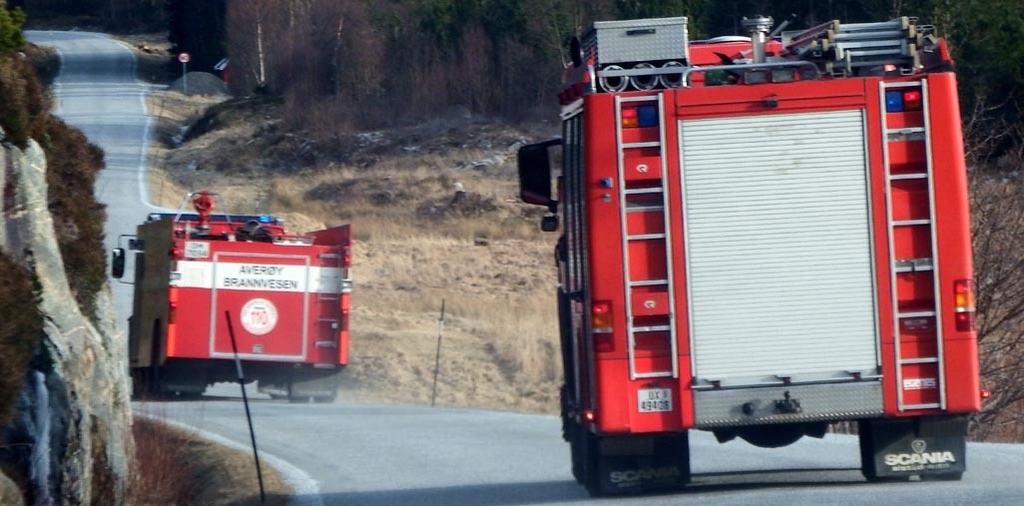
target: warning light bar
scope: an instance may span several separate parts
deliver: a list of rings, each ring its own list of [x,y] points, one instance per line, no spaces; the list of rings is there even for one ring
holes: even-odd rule
[[[657,107],[653,105],[642,105],[635,107],[623,108],[621,111],[621,128],[643,128],[659,126]]]

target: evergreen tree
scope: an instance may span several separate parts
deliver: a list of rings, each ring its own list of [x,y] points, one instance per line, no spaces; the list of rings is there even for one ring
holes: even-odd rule
[[[0,0],[0,54],[7,53],[17,50],[25,45],[25,40],[21,28],[25,21],[25,16],[23,11],[17,7],[12,10],[7,9],[6,0]]]

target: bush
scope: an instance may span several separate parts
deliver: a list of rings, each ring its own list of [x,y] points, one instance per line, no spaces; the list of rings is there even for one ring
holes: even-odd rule
[[[79,130],[71,128],[59,119],[50,118],[45,129],[47,162],[48,206],[54,218],[54,226],[70,287],[83,313],[95,319],[96,295],[106,282],[106,261],[103,243],[103,226],[106,217],[105,206],[97,201],[94,194],[94,186],[97,175],[104,166],[104,155],[101,149],[90,143]]]
[[[12,52],[24,46],[25,40],[21,28],[26,19],[24,12],[19,7],[12,10],[7,10],[6,0],[0,0],[0,54]]]

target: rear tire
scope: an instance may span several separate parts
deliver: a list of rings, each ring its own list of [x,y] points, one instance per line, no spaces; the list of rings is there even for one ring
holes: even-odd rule
[[[287,395],[289,403],[299,404],[310,403],[311,397],[307,395],[300,394],[295,392],[296,389],[292,383],[289,383],[287,387],[288,395]]]
[[[317,396],[313,397],[313,402],[320,404],[327,404],[334,403],[337,396],[335,392],[334,394],[322,396]]]

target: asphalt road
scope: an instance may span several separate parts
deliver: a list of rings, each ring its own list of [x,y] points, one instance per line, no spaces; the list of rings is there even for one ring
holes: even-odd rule
[[[604,505],[692,504],[712,505],[785,504],[1023,504],[1024,496],[1024,446],[969,444],[968,471],[961,482],[868,484],[860,477],[856,439],[832,435],[822,440],[806,439],[785,449],[763,450],[737,440],[720,446],[709,434],[695,433],[691,438],[693,484],[685,493],[591,501],[570,476],[568,446],[560,438],[559,421],[554,417],[470,410],[339,403],[332,405],[297,405],[257,397],[251,404],[258,445],[296,483],[299,504],[356,505],[443,505],[472,504],[492,506],[594,502]],[[129,50],[101,35],[76,32],[28,32],[29,40],[57,46],[64,64],[54,90],[58,114],[107,151],[107,166],[96,187],[100,200],[108,205],[107,245],[112,248],[120,234],[130,233],[150,209],[145,184],[145,154],[150,125],[143,99],[151,87],[134,80],[134,60]],[[191,426],[240,447],[250,442],[243,406],[229,385],[223,385],[199,402],[134,403],[135,412]],[[128,313],[130,294],[126,285],[114,284],[122,322]]]
[[[146,163],[152,120],[147,113],[145,98],[154,86],[135,79],[136,61],[132,51],[102,34],[81,32],[27,31],[26,36],[30,42],[52,46],[59,52],[62,64],[60,72],[53,85],[54,113],[70,124],[78,128],[105,152],[106,167],[97,180],[96,191],[98,200],[106,206],[107,217],[105,245],[108,252],[119,245],[120,235],[134,234],[136,225],[142,222],[148,213],[159,209],[150,205],[146,183]],[[111,280],[115,301],[120,313],[117,320],[120,330],[126,331],[131,305],[131,286]]]
[[[792,446],[772,450],[757,448],[738,440],[719,445],[709,433],[695,432],[691,435],[692,486],[683,493],[593,500],[571,479],[568,445],[561,440],[559,422],[556,417],[459,409],[337,403],[333,405],[296,405],[257,398],[250,404],[259,449],[304,469],[319,492],[301,498],[304,504],[351,505],[479,505],[492,506],[594,502],[603,505],[634,505],[869,504],[873,505],[944,504],[1018,505],[1024,503],[1024,447],[1017,445],[969,444],[968,471],[961,482],[866,483],[860,473],[856,438],[829,434],[824,440],[805,438]],[[209,396],[203,401],[148,403],[137,404],[137,410],[221,435],[243,447],[250,442],[241,399],[231,398],[238,386],[222,388],[225,397]]]

